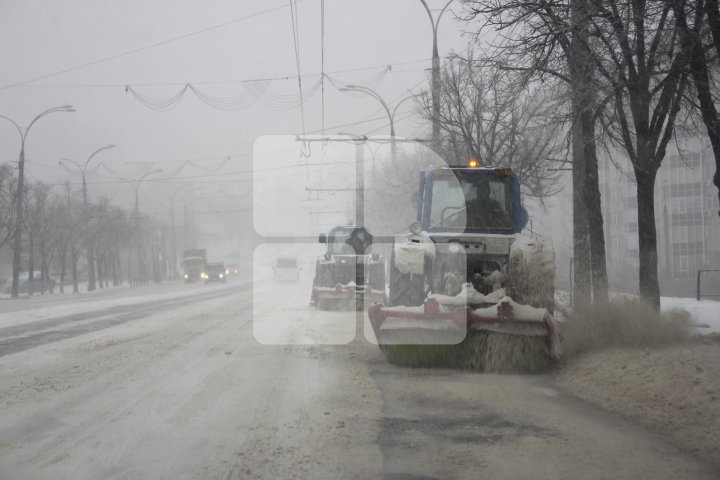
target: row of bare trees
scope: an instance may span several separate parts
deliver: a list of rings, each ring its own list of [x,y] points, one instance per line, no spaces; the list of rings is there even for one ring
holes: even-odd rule
[[[161,269],[158,264],[160,239],[158,233],[161,226],[151,219],[133,214],[113,205],[105,197],[90,203],[86,210],[80,192],[74,192],[69,184],[49,186],[40,182],[26,184],[24,191],[24,204],[26,208],[23,251],[28,263],[23,267],[28,273],[30,295],[37,284],[41,294],[50,283],[51,273],[58,276],[60,293],[64,293],[66,284],[71,284],[73,293],[79,293],[80,271],[81,266],[88,268],[85,252],[88,245],[93,248],[94,256],[93,260],[97,283],[100,288],[120,285],[125,278],[132,283],[143,283],[152,279],[159,280]],[[0,249],[13,238],[13,206],[17,188],[14,168],[8,165],[0,165]],[[37,270],[42,278],[33,278]]]
[[[678,130],[687,129],[707,134],[720,172],[720,121],[718,117],[718,59],[720,55],[720,13],[717,0],[461,0],[465,8],[461,19],[473,28],[477,45],[492,30],[492,40],[483,44],[482,55],[451,56],[443,67],[440,99],[436,110],[428,97],[422,101],[426,115],[444,131],[440,148],[447,158],[459,160],[474,156],[489,165],[504,164],[516,169],[526,193],[542,197],[552,194],[557,186],[557,167],[568,160],[572,163],[574,195],[575,302],[605,301],[608,297],[603,224],[598,181],[597,148],[622,149],[632,163],[637,185],[640,293],[644,300],[659,308],[654,190],[657,172]],[[720,173],[713,178],[720,193]],[[566,159],[567,144],[571,144],[572,155]]]

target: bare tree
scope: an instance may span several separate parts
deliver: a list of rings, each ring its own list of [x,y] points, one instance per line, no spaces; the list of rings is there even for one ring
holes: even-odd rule
[[[14,213],[13,205],[15,204],[15,188],[16,180],[13,168],[7,164],[2,164],[0,167],[0,247],[4,246],[13,237]]]
[[[607,275],[603,226],[595,142],[595,120],[604,102],[596,96],[603,89],[598,83],[587,42],[591,2],[583,0],[463,0],[468,7],[464,19],[470,21],[480,17],[482,23],[477,32],[477,38],[485,26],[500,32],[500,40],[492,45],[485,61],[505,71],[523,73],[527,82],[532,79],[561,81],[568,92],[570,118],[572,125],[573,221],[575,285],[573,296],[575,303],[589,303],[592,297],[596,302],[607,299]]]
[[[717,59],[720,55],[720,9],[717,0],[672,0],[671,3],[681,47],[688,63],[688,72],[693,84],[697,101],[695,106],[701,117],[713,150],[716,166],[713,182],[718,189],[718,195],[720,201],[720,118],[717,105],[719,101],[717,94],[720,88],[717,77],[718,71]],[[709,60],[714,55],[714,61]]]
[[[687,58],[679,47],[672,14],[672,5],[668,2],[647,2],[643,0],[628,0],[624,2],[605,2],[595,5],[597,9],[591,19],[592,40],[591,47],[598,71],[613,88],[613,106],[605,120],[611,140],[625,149],[633,166],[637,184],[640,294],[645,301],[659,309],[660,297],[657,269],[657,236],[655,220],[654,189],[657,172],[665,156],[667,146],[672,138],[675,121],[680,110],[687,85]]]
[[[547,197],[558,192],[558,166],[566,161],[561,157],[563,149],[561,125],[546,115],[544,109],[550,103],[546,93],[538,88],[529,88],[514,81],[508,72],[482,65],[476,62],[471,51],[466,59],[456,55],[450,57],[442,67],[439,104],[436,121],[442,133],[442,150],[451,163],[465,165],[468,158],[478,159],[482,165],[511,167],[519,178],[525,194],[538,197]],[[433,119],[434,105],[431,96],[427,92],[421,98],[421,105],[426,118]]]

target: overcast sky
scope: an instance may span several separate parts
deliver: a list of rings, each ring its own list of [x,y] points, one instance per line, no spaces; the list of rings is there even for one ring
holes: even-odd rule
[[[154,202],[190,179],[197,181],[207,174],[228,181],[234,173],[252,168],[251,155],[253,142],[261,135],[318,133],[322,125],[322,97],[320,89],[306,102],[303,109],[277,110],[282,103],[293,102],[299,94],[290,0],[249,1],[105,0],[1,0],[0,33],[0,113],[25,126],[41,111],[54,106],[73,104],[77,113],[56,113],[42,118],[31,130],[25,146],[29,178],[55,183],[80,177],[57,164],[61,158],[71,158],[82,164],[94,150],[111,143],[118,146],[95,156],[91,165],[107,164],[118,175],[133,179],[152,169],[162,168],[164,172],[150,176],[140,189],[141,207],[154,208]],[[401,98],[426,88],[432,43],[431,25],[419,0],[324,0],[324,71],[341,83],[366,83],[376,78],[375,89],[392,107]],[[373,98],[343,94],[325,82],[325,125],[328,133],[389,134],[388,117]],[[318,81],[321,70],[321,0],[296,1],[299,64],[305,94]],[[243,81],[269,78],[273,81],[249,85],[268,89],[260,102],[232,112],[211,107],[188,90],[177,105],[165,113],[146,108],[125,86],[151,100],[172,97],[189,83],[206,95],[225,98],[249,94]],[[134,197],[131,186],[112,180],[110,171],[102,168],[89,178],[90,196],[111,195],[114,203],[130,208]],[[452,12],[446,12],[439,27],[440,56],[466,48],[467,40]],[[412,111],[412,102],[405,102],[396,116],[396,134],[409,137],[427,134],[427,127]],[[0,161],[15,162],[19,151],[19,136],[10,123],[0,119]],[[176,172],[189,159],[171,181],[151,183]],[[428,0],[432,8],[442,8],[445,0]],[[381,75],[387,65],[392,70]]]

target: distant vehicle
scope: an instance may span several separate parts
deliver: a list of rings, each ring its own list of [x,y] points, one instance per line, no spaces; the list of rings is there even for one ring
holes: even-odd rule
[[[206,250],[204,249],[191,249],[183,251],[183,263],[182,261],[185,283],[193,282],[201,279],[206,268],[207,259]]]
[[[204,280],[206,284],[210,282],[220,282],[225,283],[227,278],[227,274],[225,266],[223,262],[216,262],[212,263],[208,263],[206,267],[205,271],[202,275]]]
[[[49,291],[56,287],[56,281],[52,278],[48,280],[41,280],[38,278],[34,278],[32,282],[33,292],[37,293],[45,291]],[[30,290],[31,282],[28,278],[24,280],[20,280],[18,287],[18,293],[28,293]],[[12,290],[12,285],[10,281],[8,285],[4,291],[6,294],[10,294]]]
[[[239,273],[239,268],[238,264],[233,263],[231,264],[227,264],[226,267],[226,273],[229,275],[238,275]]]
[[[273,277],[275,281],[298,281],[299,279],[300,268],[296,257],[286,256],[276,258],[273,268]]]

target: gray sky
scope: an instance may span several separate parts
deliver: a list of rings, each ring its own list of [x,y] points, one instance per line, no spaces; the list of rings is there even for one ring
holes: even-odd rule
[[[0,76],[0,112],[25,127],[41,110],[71,103],[78,112],[49,114],[32,127],[26,144],[27,170],[30,178],[56,183],[80,178],[57,165],[63,156],[83,163],[92,151],[111,143],[118,147],[98,154],[91,164],[105,163],[120,175],[134,179],[153,168],[162,168],[165,177],[191,159],[176,177],[164,187],[148,178],[141,189],[141,204],[162,198],[156,191],[169,192],[184,182],[198,180],[210,172],[228,183],[234,173],[252,168],[250,155],[254,140],[262,135],[302,133],[301,110],[277,111],[258,104],[232,112],[214,109],[188,90],[180,103],[168,112],[156,112],[145,107],[124,89],[126,84],[148,98],[166,98],[178,93],[187,82],[210,96],[229,97],[246,93],[241,80],[286,77],[268,83],[271,93],[298,96],[297,70],[290,3],[284,0],[256,1],[193,1],[1,0],[0,50],[3,66]],[[374,88],[390,105],[406,96],[409,89],[416,93],[425,88],[432,40],[430,22],[419,0],[325,0],[324,71],[342,83],[364,83],[377,76],[387,64],[393,67]],[[369,97],[349,97],[325,82],[325,123],[328,133],[339,132],[389,134],[388,121],[378,102]],[[297,1],[300,69],[305,92],[318,80],[321,69],[320,0]],[[117,205],[132,206],[132,188],[126,184],[106,183],[110,172],[102,169],[89,179],[91,196],[109,194]],[[439,27],[440,55],[465,48],[467,41],[452,13],[447,11]],[[16,161],[19,150],[19,135],[8,121],[0,122],[0,162]],[[403,118],[413,105],[407,101],[397,114],[396,135],[412,137],[428,131],[416,115]],[[321,91],[317,91],[304,105],[305,131],[316,132],[321,128]],[[441,8],[445,1],[429,0],[431,8]],[[354,126],[339,127],[370,118],[381,118]]]

